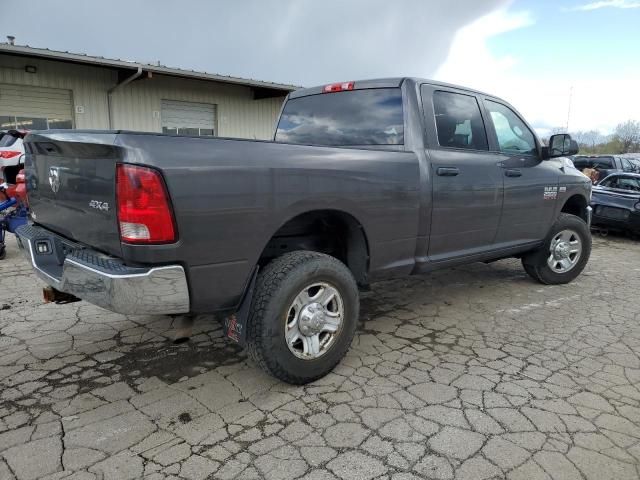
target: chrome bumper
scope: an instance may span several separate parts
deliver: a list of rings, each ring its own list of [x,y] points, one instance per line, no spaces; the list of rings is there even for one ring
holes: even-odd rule
[[[190,305],[186,275],[183,266],[175,265],[147,268],[127,267],[118,260],[88,249],[74,249],[75,245],[43,228],[26,225],[17,230],[19,244],[38,276],[47,284],[60,291],[67,293],[111,311],[123,314],[173,314],[188,313]],[[51,260],[56,253],[39,254],[35,247],[36,242],[47,242],[54,248],[61,243],[72,250],[65,255],[61,265],[53,266]]]

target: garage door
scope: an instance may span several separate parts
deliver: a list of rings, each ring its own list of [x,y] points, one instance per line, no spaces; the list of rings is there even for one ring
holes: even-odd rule
[[[216,135],[216,109],[214,104],[186,102],[169,100],[162,100],[161,113],[163,133],[184,135],[203,136],[212,136]]]
[[[6,84],[0,84],[0,129],[13,129],[11,128],[41,130],[48,129],[73,128],[71,93],[69,90]]]

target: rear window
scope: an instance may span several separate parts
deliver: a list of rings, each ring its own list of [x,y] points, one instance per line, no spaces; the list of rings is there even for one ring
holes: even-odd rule
[[[13,145],[16,142],[17,138],[12,135],[7,133],[3,135],[0,139],[0,147],[9,147]]]
[[[573,162],[576,168],[581,169],[587,168],[600,169],[614,169],[614,161],[613,157],[576,157]]]
[[[291,99],[286,103],[279,122],[275,138],[276,142],[333,146],[404,145],[404,125],[402,99],[402,94],[400,88],[383,88],[379,89],[356,90],[314,95]]]

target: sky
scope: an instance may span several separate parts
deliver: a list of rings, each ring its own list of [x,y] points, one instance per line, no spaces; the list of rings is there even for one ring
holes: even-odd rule
[[[542,137],[555,128],[567,128],[571,131],[595,129],[611,134],[617,124],[629,119],[640,120],[640,0],[353,0],[192,0],[180,2],[164,0],[30,0],[19,4],[20,20],[4,13],[16,6],[14,0],[0,0],[0,39],[15,34],[17,44],[124,59],[310,87],[330,82],[392,76],[415,76],[445,81],[479,89],[506,99],[519,110]]]

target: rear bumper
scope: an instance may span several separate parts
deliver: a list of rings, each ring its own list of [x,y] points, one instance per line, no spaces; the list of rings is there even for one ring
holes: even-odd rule
[[[117,313],[128,314],[172,314],[189,313],[190,303],[186,276],[183,266],[173,265],[154,267],[128,267],[119,259],[105,255],[69,241],[43,228],[31,225],[25,225],[18,228],[16,233],[20,240],[19,244],[38,276],[46,283],[56,289]],[[49,251],[41,253],[44,248]]]

